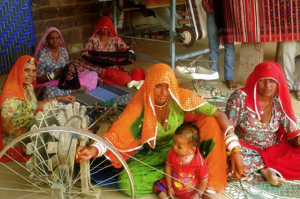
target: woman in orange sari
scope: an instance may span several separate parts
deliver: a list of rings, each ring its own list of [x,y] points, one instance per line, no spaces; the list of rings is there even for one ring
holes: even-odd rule
[[[224,137],[224,131],[230,134],[234,133],[229,125],[228,119],[224,113],[198,96],[189,91],[179,88],[173,71],[168,65],[162,64],[155,64],[148,70],[145,81],[141,88],[137,92],[127,106],[120,118],[103,137],[107,140],[122,154],[130,169],[134,180],[135,196],[140,197],[147,194],[153,193],[153,189],[155,181],[164,178],[164,170],[168,152],[173,146],[173,135],[175,131],[184,121],[195,122],[201,133],[201,143],[200,150],[207,163],[209,174],[206,192],[212,193],[217,193],[226,187],[226,161]],[[98,157],[104,154],[106,158],[115,163],[118,162],[114,155],[99,143],[95,143],[88,147],[81,147],[77,148],[76,159],[79,162],[92,158]],[[130,196],[130,190],[126,189],[128,176],[124,174],[119,177],[123,180],[118,182],[119,188]],[[233,165],[233,170],[237,169],[237,173],[242,173],[243,167],[240,154],[232,156],[236,161],[236,165]],[[101,182],[96,173],[92,178],[97,183]],[[144,165],[133,159],[129,156],[131,156],[146,164]]]
[[[75,98],[69,95],[63,96],[59,96],[55,98],[51,99],[46,99],[43,101],[37,101],[36,97],[34,93],[34,87],[36,83],[36,76],[38,68],[37,60],[30,56],[26,55],[18,58],[18,59],[12,68],[3,87],[0,97],[1,116],[0,119],[1,128],[0,135],[0,150],[8,143],[13,139],[18,136],[28,131],[34,122],[34,114],[36,110],[41,110],[46,102],[55,100],[62,101],[74,102]],[[7,157],[2,157],[0,161],[8,161],[11,159]]]

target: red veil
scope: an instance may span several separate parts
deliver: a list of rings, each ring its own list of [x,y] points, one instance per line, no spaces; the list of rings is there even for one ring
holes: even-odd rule
[[[299,135],[300,133],[296,118],[293,110],[288,88],[284,73],[280,65],[274,62],[265,62],[257,65],[254,70],[247,79],[245,87],[240,90],[244,91],[247,95],[246,102],[246,106],[251,110],[257,114],[260,120],[260,108],[258,104],[257,93],[256,89],[257,83],[260,79],[271,78],[278,82],[278,86],[275,94],[278,98],[281,106],[286,116],[291,122],[297,130],[291,133],[285,134],[283,127],[280,127],[277,133],[279,135],[285,135],[284,139],[277,145],[270,147],[263,151],[261,151],[261,155],[263,159],[266,168],[270,168],[277,171],[283,177],[288,180],[300,180],[300,148],[295,148],[288,142],[286,138],[292,138]]]

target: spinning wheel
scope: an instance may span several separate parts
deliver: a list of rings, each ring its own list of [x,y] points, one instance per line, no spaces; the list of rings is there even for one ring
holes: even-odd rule
[[[77,146],[86,146],[91,141],[95,141],[101,143],[117,157],[123,165],[124,169],[121,173],[126,172],[129,177],[130,181],[131,198],[134,198],[134,190],[131,175],[128,167],[125,161],[113,146],[98,136],[93,134],[86,130],[88,117],[85,114],[86,110],[84,106],[80,107],[79,103],[65,105],[54,102],[45,104],[43,112],[39,112],[36,116],[36,122],[30,131],[18,137],[9,143],[0,153],[0,157],[5,155],[13,159],[11,162],[4,163],[0,163],[0,190],[5,190],[8,194],[5,198],[41,198],[53,198],[57,199],[70,198],[89,198],[94,199],[105,198],[106,191],[114,191],[110,188],[104,188],[92,182],[90,178],[90,172],[101,172],[101,163],[92,168],[90,167],[94,161],[93,159],[83,162],[79,164],[75,163],[75,154]],[[21,146],[26,152],[28,161],[21,163],[13,158],[20,157],[18,160],[25,160],[25,157],[21,156],[20,151],[16,150],[15,146]],[[116,194],[121,194],[116,190]],[[122,194],[122,198],[127,197]]]

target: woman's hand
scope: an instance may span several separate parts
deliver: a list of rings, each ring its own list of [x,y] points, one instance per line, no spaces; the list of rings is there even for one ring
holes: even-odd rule
[[[238,177],[236,178],[240,178],[241,176],[245,177],[244,170],[244,165],[241,154],[240,153],[236,153],[231,155],[231,170],[232,174],[234,174]]]
[[[72,64],[70,64],[69,67],[69,69],[67,73],[66,80],[69,81],[73,79],[73,75],[75,72],[75,66]]]
[[[300,147],[300,136],[297,136],[292,139],[288,141],[290,142],[292,146],[297,148]]]
[[[55,78],[57,78],[61,77],[62,71],[62,69],[59,69],[54,72],[55,76]]]
[[[202,0],[202,6],[204,9],[206,13],[206,14],[210,14],[212,11],[211,7],[210,6],[207,2],[206,0]]]
[[[92,158],[97,156],[98,152],[96,148],[97,147],[90,146],[92,147],[78,146],[76,150],[76,156],[75,158],[77,163],[88,160]]]
[[[90,56],[88,52],[88,50],[82,50],[81,55],[82,56]]]
[[[66,101],[72,103],[76,102],[75,101],[75,97],[70,95],[66,95],[62,96],[58,96],[57,99],[59,101]]]

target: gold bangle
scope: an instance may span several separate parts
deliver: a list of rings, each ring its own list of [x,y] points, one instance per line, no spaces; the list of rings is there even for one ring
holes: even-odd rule
[[[300,146],[300,134],[298,137],[298,143]]]

